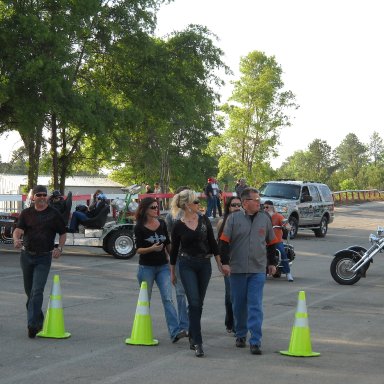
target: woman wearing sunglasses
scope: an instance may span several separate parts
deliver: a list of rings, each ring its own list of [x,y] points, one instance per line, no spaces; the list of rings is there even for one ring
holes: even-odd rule
[[[151,197],[147,197],[140,201],[136,216],[135,236],[136,238],[137,252],[140,256],[137,276],[140,286],[143,281],[147,282],[149,302],[151,299],[151,295],[154,281],[159,289],[164,309],[167,326],[172,342],[176,342],[182,337],[186,336],[179,328],[177,315],[172,298],[172,286],[170,280],[170,271],[166,250],[168,253],[170,246],[170,242],[165,222],[158,219],[158,205],[157,200]]]
[[[189,326],[190,348],[195,351],[196,357],[203,357],[204,353],[202,345],[201,320],[204,299],[212,272],[210,256],[214,255],[220,271],[221,267],[220,257],[218,254],[218,247],[214,235],[211,223],[207,217],[199,214],[199,201],[195,192],[190,190],[184,190],[173,197],[171,205],[171,211],[174,218],[181,217],[176,222],[173,228],[172,235],[172,244],[170,256],[171,270],[171,280],[173,284],[176,282],[175,265],[179,257],[179,265],[180,277],[186,293],[188,304]]]
[[[226,329],[228,333],[234,332],[235,334],[234,327],[234,319],[233,315],[232,304],[230,294],[230,281],[229,276],[224,276],[225,288],[225,310],[226,308],[225,323]],[[232,196],[227,199],[224,209],[224,214],[223,218],[218,221],[217,226],[218,235],[217,237],[219,240],[222,233],[227,219],[229,215],[233,212],[240,210],[241,206],[241,201],[239,197],[235,196]]]

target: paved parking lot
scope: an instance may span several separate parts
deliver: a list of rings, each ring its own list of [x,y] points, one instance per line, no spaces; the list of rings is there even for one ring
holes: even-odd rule
[[[26,329],[25,299],[18,255],[10,245],[0,245],[0,337],[0,384],[21,383],[169,383],[291,383],[350,383],[383,384],[384,343],[383,338],[384,262],[380,254],[368,271],[367,277],[352,287],[337,285],[330,276],[329,267],[334,252],[352,244],[367,245],[368,234],[379,224],[384,225],[384,203],[368,203],[358,206],[340,207],[325,239],[316,239],[312,232],[301,231],[293,243],[297,255],[293,269],[295,283],[288,283],[284,278],[268,280],[265,288],[263,356],[252,356],[247,349],[234,348],[234,337],[225,333],[224,318],[224,281],[215,268],[206,297],[202,325],[206,356],[201,359],[195,358],[185,338],[174,344],[169,341],[159,293],[155,287],[151,307],[154,336],[161,342],[155,347],[128,346],[123,342],[130,334],[134,318],[139,289],[136,279],[137,257],[128,261],[116,260],[102,251],[89,248],[66,248],[63,257],[53,265],[47,286],[44,304],[46,308],[54,274],[60,274],[66,330],[73,335],[66,340],[28,339]],[[288,349],[299,290],[304,290],[306,294],[313,351],[322,353],[320,357],[296,358],[279,355],[276,351]]]

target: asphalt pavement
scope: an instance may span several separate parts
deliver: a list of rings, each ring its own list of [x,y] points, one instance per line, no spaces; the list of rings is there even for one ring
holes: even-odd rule
[[[378,202],[337,208],[335,222],[330,225],[326,239],[316,238],[311,231],[300,231],[298,237],[291,242],[295,247],[296,259],[292,269],[295,281],[289,284],[284,277],[277,279],[269,278],[265,287],[262,356],[251,355],[248,348],[236,349],[234,337],[226,332],[224,324],[224,281],[213,262],[213,275],[209,285],[202,318],[205,357],[198,359],[190,349],[186,338],[174,344],[170,341],[166,328],[164,314],[158,289],[154,288],[151,305],[152,328],[154,337],[159,340],[159,345],[151,347],[125,345],[124,340],[131,335],[139,291],[136,277],[138,257],[126,261],[115,259],[100,249],[67,246],[61,259],[53,263],[45,293],[44,306],[46,310],[54,273],[60,276],[66,330],[72,334],[69,339],[31,339],[27,338],[25,302],[18,252],[9,245],[0,245],[0,384],[47,383],[131,383],[139,384],[164,383],[257,383],[268,384],[283,383],[296,384],[327,383],[332,384],[347,383],[384,384],[382,361],[384,357],[383,318],[384,262],[381,254],[377,256],[366,277],[353,286],[341,286],[334,282],[329,272],[332,255],[338,250],[354,244],[367,246],[369,233],[375,231],[377,225],[384,225],[384,202]],[[309,321],[312,350],[321,354],[317,357],[291,357],[281,355],[278,351],[287,349],[291,338],[299,291],[305,291]]]

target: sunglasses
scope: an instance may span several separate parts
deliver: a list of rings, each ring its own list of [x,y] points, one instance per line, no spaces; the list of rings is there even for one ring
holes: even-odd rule
[[[48,195],[45,193],[36,193],[35,196],[38,197],[45,197]]]
[[[247,198],[244,200],[251,201],[260,202],[260,198],[253,199],[251,198]]]
[[[231,203],[230,206],[233,207],[241,207],[241,203]]]
[[[156,210],[158,209],[158,206],[150,206],[149,209]]]
[[[195,200],[194,199],[193,204],[200,204],[200,201],[199,200]]]
[[[268,206],[264,206],[263,209],[268,209],[270,207]]]

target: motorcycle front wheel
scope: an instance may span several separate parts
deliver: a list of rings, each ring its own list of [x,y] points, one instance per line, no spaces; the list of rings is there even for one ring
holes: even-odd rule
[[[348,271],[356,264],[360,257],[350,254],[352,255],[343,255],[335,256],[330,266],[330,271],[333,278],[336,282],[342,285],[352,285],[359,281],[361,277],[361,271],[353,272]]]

